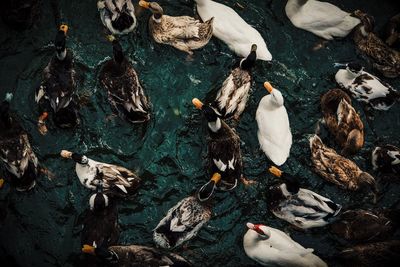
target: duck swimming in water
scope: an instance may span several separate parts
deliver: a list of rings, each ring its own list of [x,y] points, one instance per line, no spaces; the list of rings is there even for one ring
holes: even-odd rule
[[[274,175],[283,179],[284,183],[270,187],[268,191],[268,206],[272,213],[279,218],[284,220],[301,229],[306,229],[316,227],[321,227],[327,225],[333,217],[334,217],[341,211],[341,205],[335,203],[331,200],[307,189],[301,188],[297,178],[287,173],[282,171],[275,167],[272,167],[268,170]]]
[[[335,79],[339,86],[347,91],[358,101],[365,103],[378,110],[387,110],[397,102],[400,98],[400,94],[388,84],[382,81],[377,77],[365,71],[361,65],[357,63],[340,64],[336,63],[335,66],[340,67],[345,67],[345,69],[341,69],[335,74]]]
[[[54,123],[58,126],[62,128],[75,126],[79,121],[77,113],[76,94],[76,82],[72,50],[66,49],[66,37],[68,29],[68,25],[62,24],[59,29],[56,36],[55,41],[56,54],[52,58],[46,67],[43,71],[43,76],[41,84],[37,89],[35,93],[35,100],[42,112],[38,120],[39,131],[43,134],[47,133],[47,128],[45,124],[49,112],[52,111]]]
[[[113,36],[107,36],[112,43],[113,49],[113,58],[105,62],[100,72],[99,77],[100,82],[108,92],[108,99],[114,110],[117,111],[120,117],[127,120],[132,123],[139,123],[147,121],[150,119],[150,105],[139,80],[138,75],[132,65],[123,53],[122,47],[117,39]]]
[[[212,26],[213,22],[213,18],[206,21],[204,23],[189,16],[172,16],[164,15],[164,12],[161,6],[156,2],[148,2],[141,0],[143,1],[139,1],[139,5],[150,10],[153,14],[149,21],[149,29],[151,34],[156,42],[170,45],[189,54],[193,54],[193,50],[199,49],[203,47],[208,43],[212,36],[213,28]]]
[[[212,212],[209,203],[201,202],[194,196],[189,196],[182,200],[168,211],[166,216],[162,219],[153,231],[153,238],[155,243],[160,247],[170,249],[178,246],[197,235],[202,226],[208,222],[211,217]]]
[[[136,28],[137,24],[134,7],[131,0],[106,0],[97,2],[97,7],[100,13],[100,17],[103,24],[112,34],[120,35],[127,34],[131,32]]]
[[[6,99],[0,104],[0,158],[7,170],[7,174],[10,178],[11,182],[15,184],[17,191],[27,191],[32,189],[36,184],[36,179],[38,175],[38,160],[30,144],[27,132],[23,129],[14,116],[10,115],[10,102],[13,94],[7,94]]]
[[[352,106],[350,97],[341,89],[331,89],[321,96],[321,107],[323,115],[323,121],[331,133],[335,138],[336,141],[342,149],[342,154],[353,154],[360,150],[364,144],[364,126],[359,115]]]
[[[375,170],[379,170],[385,172],[392,172],[399,173],[400,175],[400,149],[395,146],[386,144],[388,145],[379,146],[375,147],[372,152],[372,158],[371,156],[373,168]]]

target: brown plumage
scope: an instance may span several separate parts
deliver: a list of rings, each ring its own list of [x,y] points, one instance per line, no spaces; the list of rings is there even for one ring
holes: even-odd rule
[[[374,62],[373,66],[379,71],[386,77],[391,78],[397,78],[400,74],[400,52],[397,51],[391,48],[383,41],[373,32],[373,18],[359,10],[358,10],[353,13],[363,22],[356,27],[354,32],[353,39],[356,44],[357,48],[371,58]]]
[[[361,149],[364,143],[364,127],[360,117],[352,106],[350,97],[343,91],[339,89],[332,89],[325,93],[321,98],[321,107],[324,118],[324,121],[331,134],[334,136],[336,141],[342,149],[342,154],[352,154]]]
[[[384,37],[385,39],[385,43],[391,47],[396,45],[400,43],[400,13],[398,13],[389,20],[385,27]]]

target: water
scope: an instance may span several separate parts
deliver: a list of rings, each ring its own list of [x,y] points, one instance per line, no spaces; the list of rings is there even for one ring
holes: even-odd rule
[[[122,230],[120,244],[154,245],[151,232],[169,208],[185,197],[191,194],[206,181],[206,126],[202,116],[191,104],[192,97],[204,99],[209,91],[222,83],[236,57],[216,38],[191,58],[171,47],[157,44],[151,40],[147,28],[149,12],[143,10],[138,17],[139,26],[134,34],[123,37],[121,42],[133,64],[152,103],[152,119],[146,126],[132,125],[116,117],[110,119],[112,112],[104,91],[99,84],[97,78],[102,62],[113,53],[111,46],[107,41],[94,1],[60,1],[61,18],[70,26],[67,45],[73,50],[80,79],[78,91],[82,98],[81,125],[75,130],[51,129],[47,136],[41,136],[36,129],[37,108],[34,102],[34,88],[40,81],[41,73],[53,53],[52,41],[55,35],[54,17],[48,0],[43,0],[40,18],[32,29],[22,32],[14,32],[0,22],[0,98],[4,97],[6,92],[14,92],[12,107],[20,117],[25,128],[31,135],[32,144],[41,163],[56,176],[51,180],[41,175],[34,190],[27,193],[18,193],[7,185],[0,191],[1,218],[0,225],[0,259],[3,266],[73,266],[80,253],[80,215],[88,206],[87,201],[91,192],[81,186],[75,174],[73,162],[61,159],[59,153],[61,149],[83,152],[96,160],[115,163],[136,171],[145,181],[134,200],[120,202],[119,207],[119,219]],[[344,208],[373,207],[361,194],[344,191],[328,183],[312,172],[307,137],[314,132],[315,124],[321,116],[319,109],[319,95],[329,89],[335,87],[333,62],[357,60],[367,64],[365,58],[357,53],[350,38],[328,42],[324,48],[316,51],[312,49],[320,39],[310,33],[295,28],[283,13],[286,1],[222,1],[233,8],[249,23],[258,29],[267,42],[274,59],[271,63],[258,62],[254,70],[253,91],[237,128],[242,141],[242,151],[244,158],[244,176],[257,181],[257,185],[246,188],[241,184],[234,192],[216,195],[213,217],[194,239],[174,251],[181,254],[198,266],[254,266],[254,262],[245,255],[242,245],[246,222],[263,223],[289,232],[292,238],[306,247],[315,248],[315,253],[328,262],[330,266],[339,266],[334,254],[350,244],[331,235],[325,227],[301,233],[289,228],[287,223],[274,217],[266,208],[266,188],[276,180],[266,171],[270,164],[259,148],[256,132],[255,112],[259,101],[266,93],[261,83],[268,80],[283,93],[290,120],[294,141],[289,159],[282,169],[302,177],[303,185],[342,204]],[[368,158],[375,143],[384,142],[399,146],[400,105],[395,105],[387,112],[372,112],[373,118],[367,118],[362,105],[354,101],[354,106],[361,114],[365,126],[366,143],[363,149],[353,158],[363,170],[369,171],[375,176]],[[378,30],[392,16],[397,13],[395,1],[379,1],[379,9],[373,0],[360,2],[340,0],[337,5],[349,11],[359,8],[375,16]],[[380,186],[383,196],[375,207],[389,207],[399,199],[399,182],[380,179]],[[166,13],[172,15],[194,15],[194,5],[192,0],[160,1]],[[400,88],[400,79],[388,80],[396,88]],[[236,2],[245,7],[241,9]]]

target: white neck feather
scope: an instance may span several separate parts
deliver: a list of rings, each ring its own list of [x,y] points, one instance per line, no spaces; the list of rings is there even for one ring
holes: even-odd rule
[[[61,53],[57,53],[59,52],[55,53],[57,54],[57,58],[60,60],[64,60],[66,56],[67,52],[65,48]]]
[[[220,118],[216,118],[218,119],[214,122],[210,122],[208,123],[208,127],[209,127],[211,131],[216,132],[221,128],[221,122]]]
[[[155,18],[153,14],[152,18],[154,22],[155,21],[157,23],[161,23],[161,18],[163,17],[161,17],[158,19]]]

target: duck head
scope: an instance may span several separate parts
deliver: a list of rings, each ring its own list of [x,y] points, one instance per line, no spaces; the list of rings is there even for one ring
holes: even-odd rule
[[[354,11],[354,15],[361,20],[361,23],[359,27],[361,33],[364,37],[368,36],[369,33],[373,32],[375,21],[373,17],[359,10],[355,10],[357,11]]]
[[[162,7],[156,2],[149,2],[141,0],[140,2],[139,0],[139,5],[144,8],[149,9],[153,14],[152,18],[155,22],[159,23],[161,22],[161,18],[164,13]]]
[[[60,154],[62,158],[68,158],[72,159],[77,163],[84,165],[88,164],[88,158],[84,155],[83,155],[76,153],[71,152],[66,150],[62,150]]]
[[[218,132],[221,127],[221,120],[219,117],[218,113],[209,105],[204,105],[199,99],[195,98],[192,101],[193,105],[198,109],[202,111],[204,115],[208,122],[208,126],[211,131],[215,133],[216,132]]]
[[[103,193],[103,175],[97,168],[97,173],[96,178],[93,182],[96,184],[97,192],[91,196],[89,200],[90,210],[94,211],[95,212],[104,210],[109,205],[109,201],[108,196]]]
[[[372,191],[373,199],[373,203],[376,203],[377,201],[378,193],[378,189],[376,181],[373,176],[366,172],[360,172],[357,178],[358,178],[360,184],[360,188],[366,188],[371,190]]]
[[[276,167],[275,166],[271,166],[268,171],[277,177],[279,177],[283,179],[286,185],[286,189],[292,194],[297,194],[300,188],[300,184],[298,180],[293,176],[287,173],[282,171]]]
[[[65,24],[61,24],[63,25],[60,25],[59,29],[56,35],[55,41],[56,53],[58,59],[60,60],[64,60],[66,56],[67,52],[66,51],[66,37],[68,30],[68,26]]]
[[[248,222],[246,225],[249,229],[255,231],[258,235],[259,238],[264,239],[269,239],[271,235],[271,233],[265,225],[259,224],[255,224]]]
[[[84,244],[82,248],[82,252],[86,254],[90,254],[95,256],[105,261],[113,264],[118,263],[119,259],[118,255],[113,251],[112,250],[101,247],[98,247],[90,245]]]
[[[257,45],[255,44],[254,43],[251,47],[251,51],[249,55],[245,58],[241,60],[240,64],[240,68],[244,70],[250,70],[255,64],[257,59],[257,55],[256,53],[257,49]]]
[[[207,201],[211,197],[215,190],[216,186],[219,182],[221,179],[221,175],[218,173],[214,173],[214,174],[210,180],[200,188],[197,194],[198,199],[202,202]]]
[[[112,35],[108,35],[107,38],[112,44],[113,48],[113,58],[116,63],[120,65],[124,60],[124,55],[122,47],[117,38],[116,38]]]
[[[269,103],[272,104],[277,107],[283,106],[284,102],[284,99],[280,91],[272,87],[272,86],[269,82],[265,82],[264,85],[265,88],[269,93],[271,97],[269,100]]]

